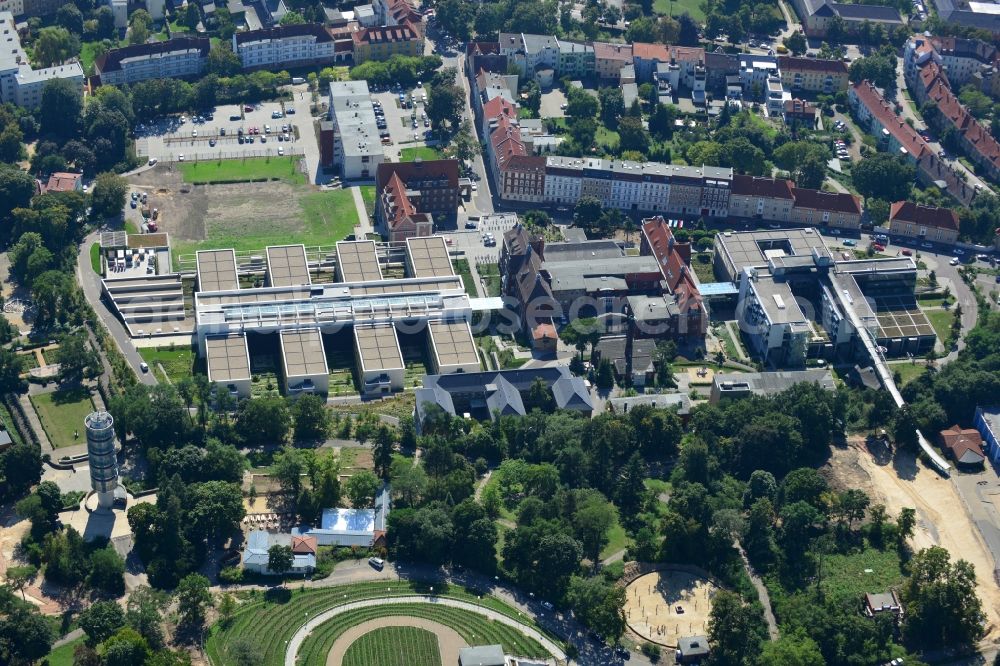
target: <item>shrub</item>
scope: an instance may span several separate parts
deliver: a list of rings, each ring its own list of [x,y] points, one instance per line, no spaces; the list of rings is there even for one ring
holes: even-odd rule
[[[224,584],[237,584],[243,581],[243,569],[236,567],[224,567],[219,573],[219,581]]]
[[[654,663],[658,662],[661,657],[661,649],[659,645],[646,642],[641,647],[641,652]]]

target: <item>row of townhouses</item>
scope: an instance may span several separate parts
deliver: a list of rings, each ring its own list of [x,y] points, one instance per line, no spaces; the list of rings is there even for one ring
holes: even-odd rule
[[[1000,144],[995,140],[990,131],[977,120],[959,100],[952,90],[951,72],[954,66],[956,80],[968,79],[965,59],[945,65],[944,57],[938,53],[932,41],[925,38],[911,38],[904,50],[904,72],[909,86],[919,104],[932,102],[937,109],[930,119],[941,131],[949,127],[953,129],[963,151],[969,159],[982,169],[994,180],[1000,179]]]
[[[39,107],[46,82],[53,79],[66,79],[78,86],[82,94],[84,79],[84,73],[80,63],[73,63],[46,68],[35,69],[31,66],[30,61],[22,46],[13,15],[10,11],[0,11],[0,103],[10,103],[27,108]]]
[[[60,8],[66,4],[65,0],[0,0],[0,12],[10,12],[15,19],[23,21],[35,17],[45,17],[56,13]],[[127,17],[136,9],[145,9],[155,21],[161,20],[164,16],[166,0],[104,0],[103,4],[111,7],[116,19],[116,27],[122,28],[127,25]],[[124,20],[119,23],[119,16],[124,16]]]
[[[849,103],[854,116],[867,132],[875,137],[878,149],[898,155],[916,167],[918,178],[927,186],[934,186],[947,193],[963,205],[968,205],[976,194],[974,188],[959,176],[958,172],[932,150],[925,140],[897,114],[894,108],[870,81],[864,80],[851,85],[848,92]]]

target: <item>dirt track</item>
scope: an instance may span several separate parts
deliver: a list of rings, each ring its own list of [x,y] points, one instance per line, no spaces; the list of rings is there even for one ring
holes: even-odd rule
[[[975,566],[979,593],[987,616],[987,640],[997,640],[1000,636],[1000,587],[994,575],[995,563],[977,528],[970,518],[952,482],[923,465],[910,452],[899,452],[891,459],[874,457],[861,438],[851,438],[848,448],[834,448],[830,462],[832,473],[839,485],[863,489],[875,500],[884,503],[890,516],[896,516],[904,507],[913,507],[917,513],[917,524],[911,544],[917,550],[936,545],[946,548],[955,559],[965,559]]]

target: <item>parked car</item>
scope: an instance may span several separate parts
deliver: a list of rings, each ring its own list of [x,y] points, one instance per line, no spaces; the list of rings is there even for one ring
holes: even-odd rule
[[[183,154],[179,154],[178,159],[179,162],[184,162],[185,160],[184,156]]]
[[[843,244],[848,247],[853,247],[857,245],[856,241],[852,239],[847,239],[843,241]]]
[[[147,363],[144,361],[140,363],[140,368],[143,373],[147,373],[149,371],[149,367]]]
[[[471,221],[467,221],[465,225],[466,230],[467,229],[475,229],[478,227],[477,226],[476,222]]]
[[[284,149],[283,147],[279,147],[278,150],[278,154],[279,156],[283,156],[284,154]]]
[[[900,253],[905,256],[912,256],[912,250],[903,248]]]

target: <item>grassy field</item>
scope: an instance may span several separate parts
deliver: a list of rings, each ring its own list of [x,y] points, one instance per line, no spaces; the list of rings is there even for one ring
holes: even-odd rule
[[[85,417],[94,410],[88,389],[76,388],[31,396],[31,400],[48,437],[54,447],[59,448],[85,442],[83,435]],[[74,438],[74,432],[81,434],[78,438]]]
[[[948,310],[932,308],[932,309],[923,310],[934,329],[938,337],[942,344],[946,344],[950,337],[950,329],[954,315]]]
[[[359,221],[351,192],[343,190],[310,193],[300,197],[300,206],[305,229],[291,231],[278,224],[269,224],[264,219],[240,229],[209,227],[209,238],[202,241],[172,241],[175,248],[174,256],[192,255],[199,249],[233,248],[237,251],[261,251],[268,245],[282,245],[293,241],[302,243],[308,246],[331,245],[351,234]]]
[[[476,297],[478,292],[472,275],[468,260],[464,259],[458,259],[453,262],[455,271],[459,275],[461,276],[463,283],[468,294],[473,297]]]
[[[739,352],[740,348],[738,341],[735,341],[728,327],[723,324],[717,330],[717,334],[724,344],[726,356],[730,359],[739,360],[742,358]]]
[[[409,147],[401,149],[400,154],[400,162],[413,161],[418,158],[425,160],[434,160],[442,158],[442,154],[433,147],[425,146],[418,146],[416,147]]]
[[[195,365],[196,357],[193,349],[189,347],[178,347],[173,349],[166,347],[164,348],[142,348],[138,350],[142,358],[150,367],[150,372],[155,372],[158,378],[162,378],[164,374],[160,370],[158,366],[162,365],[166,378],[173,384],[183,378],[192,376],[196,371]]]
[[[343,666],[407,666],[411,664],[425,664],[429,666],[441,666],[441,661],[437,638],[433,633],[427,630],[414,627],[384,627],[363,635],[350,646],[344,655]]]
[[[603,559],[607,558],[613,554],[627,547],[630,542],[626,534],[625,529],[617,520],[608,533],[609,540],[607,544],[601,551],[600,556]]]
[[[100,42],[83,42],[81,45],[80,58],[80,62],[84,72],[88,75],[92,74],[94,70],[94,63],[96,59]]]
[[[492,297],[499,296],[501,291],[501,282],[498,264],[481,264],[476,268],[484,282],[487,296]]]
[[[659,14],[668,15],[677,17],[684,13],[688,13],[693,19],[702,24],[705,19],[705,15],[701,8],[701,0],[655,0],[653,4],[653,11]]]
[[[277,589],[266,592],[240,593],[241,604],[231,623],[225,626],[218,624],[211,627],[204,648],[214,666],[235,666],[236,662],[225,651],[237,637],[245,637],[256,643],[260,666],[281,666],[284,662],[284,651],[286,643],[301,625],[304,617],[311,617],[333,607],[364,599],[396,597],[429,592],[428,584],[411,581],[380,581],[344,586],[301,590]],[[389,615],[423,617],[451,626],[469,639],[476,637],[470,644],[503,643],[519,654],[542,654],[534,641],[511,629],[475,614],[456,609],[420,604],[410,606],[400,604],[360,609],[341,615],[312,632],[300,651],[300,664],[325,664],[329,649],[338,635],[349,627],[368,620]],[[492,596],[479,597],[478,593],[458,586],[434,582],[434,595],[474,602],[535,627],[531,619],[519,617],[517,611]],[[472,633],[462,633],[470,626],[476,626]]]
[[[946,300],[941,293],[933,293],[935,294],[917,295],[918,304],[924,307],[930,308],[933,307],[942,307],[945,305],[950,305],[955,302],[955,297],[949,295]]]
[[[708,252],[701,252],[694,255],[691,262],[691,266],[699,282],[706,283],[715,282],[713,267],[712,254]]]
[[[47,663],[51,666],[73,666],[74,662],[74,651],[77,646],[84,643],[85,637],[82,636],[51,651],[46,658]]]
[[[295,156],[269,158],[254,158],[239,160],[222,160],[187,162],[178,165],[185,181],[195,184],[201,184],[217,182],[244,182],[262,180],[278,180],[294,184],[305,184],[305,176],[296,170],[299,158]]]
[[[822,584],[825,592],[836,602],[858,602],[866,592],[880,592],[899,585],[903,578],[898,555],[892,548],[882,551],[869,548],[861,552],[848,555],[830,555],[824,558],[824,575]]]

